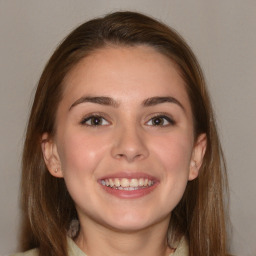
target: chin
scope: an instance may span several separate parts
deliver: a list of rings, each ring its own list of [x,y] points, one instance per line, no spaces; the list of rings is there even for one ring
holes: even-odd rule
[[[120,223],[114,222],[116,223],[108,223],[107,227],[115,231],[123,233],[131,233],[143,230],[147,228],[152,225],[147,223],[143,223],[135,221],[130,222],[126,221],[124,221]]]
[[[164,217],[156,216],[154,217],[144,213],[139,214],[138,212],[134,213],[135,212],[129,212],[118,214],[112,215],[107,219],[104,220],[106,226],[111,229],[120,232],[134,232],[146,229],[160,222],[164,219]]]

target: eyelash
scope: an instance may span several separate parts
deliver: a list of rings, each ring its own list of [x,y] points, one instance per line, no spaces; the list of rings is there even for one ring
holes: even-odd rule
[[[93,114],[91,115],[90,115],[82,119],[83,120],[79,123],[82,125],[88,126],[89,127],[93,127],[106,126],[110,124],[110,122],[105,119],[102,115],[103,114]],[[100,123],[98,124],[87,124],[88,121],[91,121],[91,123],[94,118],[96,119],[97,117],[100,121]],[[102,124],[103,121],[104,123],[104,121],[108,123],[106,124]]]
[[[107,126],[111,123],[105,119],[102,115],[103,114],[93,114],[81,119],[83,120],[79,123],[82,125],[83,125],[90,127],[94,127]],[[171,118],[166,115],[162,114],[156,114],[155,116],[151,117],[149,121],[146,122],[146,125],[151,126],[153,126],[158,127],[156,126],[163,127],[172,126],[176,124],[176,122]],[[88,121],[92,122],[95,117],[95,119],[98,118],[99,120],[99,124],[87,124]],[[156,121],[157,119],[161,119],[159,124],[153,124],[154,119]],[[160,122],[165,122],[163,123]],[[149,124],[150,123],[152,124]]]
[[[151,117],[149,121],[146,122],[147,125],[150,121],[152,124],[150,124],[150,126],[153,126],[158,127],[156,126],[163,127],[172,126],[176,124],[176,122],[170,117],[164,114],[156,114],[155,116]],[[164,123],[162,124],[154,124],[152,123],[154,119],[155,120],[158,120],[156,119],[161,119],[163,121],[164,119]]]

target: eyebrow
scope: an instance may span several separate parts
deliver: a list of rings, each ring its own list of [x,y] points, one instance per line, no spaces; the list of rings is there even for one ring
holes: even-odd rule
[[[115,108],[117,108],[120,104],[112,98],[110,97],[103,96],[93,97],[89,96],[85,96],[83,97],[82,97],[77,100],[70,106],[69,111],[74,107],[79,104],[84,103],[93,103],[102,105],[111,106]],[[142,102],[142,106],[147,107],[149,107],[164,103],[172,103],[176,104],[180,107],[181,107],[184,112],[185,110],[185,109],[183,105],[175,98],[170,96],[166,97],[161,97],[157,96],[159,97],[152,97],[147,99]]]
[[[172,103],[176,104],[180,107],[181,107],[184,112],[185,110],[184,106],[176,99],[176,98],[168,96],[169,97],[152,97],[147,99],[143,101],[143,106],[148,107],[157,105],[163,103]]]
[[[77,105],[83,103],[93,103],[103,105],[115,107],[115,108],[119,106],[119,104],[113,99],[109,97],[102,97],[104,96],[99,97],[95,97],[85,96],[86,97],[82,97],[77,100],[70,106],[69,110],[70,110]]]

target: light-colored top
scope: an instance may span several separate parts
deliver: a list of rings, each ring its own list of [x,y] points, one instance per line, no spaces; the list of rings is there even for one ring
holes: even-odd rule
[[[75,243],[72,239],[68,238],[68,255],[71,256],[86,256],[86,255]],[[182,239],[180,243],[174,253],[170,254],[170,256],[188,256],[189,254],[189,252],[188,245],[185,239]],[[37,249],[34,249],[27,251],[28,252],[13,254],[9,256],[38,256],[38,251]]]

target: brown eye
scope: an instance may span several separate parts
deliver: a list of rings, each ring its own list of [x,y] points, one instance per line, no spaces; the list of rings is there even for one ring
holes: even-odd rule
[[[95,125],[95,126],[103,124],[102,123],[102,118],[98,117],[92,117],[90,120],[91,125]]]
[[[147,122],[147,125],[154,126],[163,126],[174,125],[175,123],[172,119],[166,116],[156,116],[152,118]]]
[[[164,121],[166,121],[161,117],[155,117],[157,118],[153,118],[152,121],[153,125],[157,126],[160,125],[164,125]]]
[[[82,125],[93,126],[102,126],[109,125],[109,122],[107,120],[100,116],[90,116],[86,118],[81,122]]]

